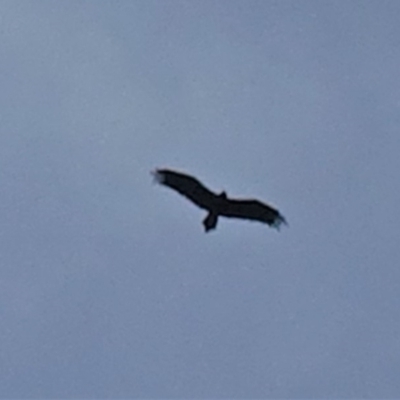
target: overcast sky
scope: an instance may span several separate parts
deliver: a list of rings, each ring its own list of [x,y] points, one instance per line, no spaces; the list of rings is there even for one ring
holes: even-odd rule
[[[9,398],[400,398],[400,183],[400,1],[385,0],[239,0],[103,0],[0,0],[0,397]],[[157,167],[174,168],[195,175],[217,193],[225,189],[230,196],[259,198],[279,208],[290,224],[279,232],[259,223],[220,219],[217,230],[205,235],[201,223],[205,213],[175,193],[153,183],[149,172]]]

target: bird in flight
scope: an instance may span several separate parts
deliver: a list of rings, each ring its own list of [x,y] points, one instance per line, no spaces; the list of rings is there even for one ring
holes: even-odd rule
[[[208,211],[208,214],[203,222],[205,233],[216,228],[219,216],[244,219],[262,222],[279,230],[281,224],[287,224],[285,218],[274,208],[266,204],[254,199],[230,199],[224,191],[219,194],[216,194],[208,189],[197,179],[189,175],[168,169],[157,169],[152,173],[158,183],[173,189],[193,202],[199,207]]]

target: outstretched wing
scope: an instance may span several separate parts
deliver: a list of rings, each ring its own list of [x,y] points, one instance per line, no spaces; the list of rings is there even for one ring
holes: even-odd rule
[[[221,210],[220,214],[227,217],[248,219],[250,220],[254,220],[266,223],[271,226],[279,229],[281,224],[287,224],[286,220],[277,210],[272,207],[257,200],[229,200],[224,204],[224,208]]]
[[[153,174],[158,182],[175,190],[193,202],[201,208],[209,210],[215,202],[216,195],[208,189],[199,181],[195,178],[186,174],[166,169],[157,169]]]

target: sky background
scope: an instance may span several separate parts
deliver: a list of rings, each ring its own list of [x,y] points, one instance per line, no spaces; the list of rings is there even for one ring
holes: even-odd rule
[[[400,245],[399,241],[400,165],[400,2],[396,0],[280,0],[170,1],[99,0],[0,0],[0,398],[400,398]],[[216,191],[226,190],[232,196],[259,198],[278,207],[290,224],[278,232],[263,224],[221,219],[217,230],[205,235],[201,222],[205,213],[175,193],[153,183],[149,172],[159,166],[190,172]]]

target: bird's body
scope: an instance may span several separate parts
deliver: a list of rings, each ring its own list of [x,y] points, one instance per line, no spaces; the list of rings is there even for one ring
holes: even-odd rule
[[[158,169],[153,173],[158,182],[175,190],[186,197],[201,208],[209,212],[203,222],[206,232],[216,228],[219,216],[224,216],[230,218],[240,218],[263,222],[278,229],[282,223],[286,224],[285,218],[274,208],[255,199],[229,199],[224,191],[218,195],[214,193],[207,188],[197,179],[189,175],[179,172],[167,169]]]

